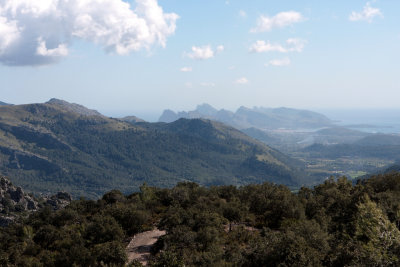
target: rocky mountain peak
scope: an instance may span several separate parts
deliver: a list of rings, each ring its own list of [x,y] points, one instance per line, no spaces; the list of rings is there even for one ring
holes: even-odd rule
[[[70,103],[66,101],[54,98],[53,98],[46,102],[46,104],[61,106],[59,107],[61,107],[65,110],[77,113],[81,115],[88,116],[102,116],[102,114],[95,110],[89,109],[82,105],[77,104],[73,103]]]
[[[169,123],[177,120],[179,117],[175,112],[169,109],[168,109],[164,111],[159,120],[160,122],[164,122]]]
[[[216,114],[219,111],[210,105],[206,103],[197,106],[196,111],[203,115],[212,116]]]

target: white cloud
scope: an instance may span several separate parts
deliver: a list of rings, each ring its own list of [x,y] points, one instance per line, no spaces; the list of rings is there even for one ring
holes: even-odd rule
[[[66,44],[59,44],[58,47],[52,49],[48,49],[46,45],[46,42],[41,38],[39,38],[38,41],[38,46],[36,52],[37,55],[45,57],[64,57],[68,55],[68,49]]]
[[[1,17],[0,15],[0,55],[4,53],[6,49],[20,37],[20,30],[18,29],[17,22],[15,21],[8,21],[6,17]]]
[[[182,72],[192,72],[192,67],[184,67],[179,70]]]
[[[218,47],[217,45],[216,52],[218,53],[223,52],[225,49],[223,45],[219,45]]]
[[[218,47],[214,50],[210,45],[207,45],[203,46],[192,46],[192,51],[190,52],[185,52],[184,55],[192,59],[201,60],[209,59],[213,58],[216,54],[224,51],[224,46],[222,45],[216,46]]]
[[[239,17],[246,18],[247,17],[247,13],[243,10],[240,10],[239,13]]]
[[[287,58],[279,59],[275,59],[271,60],[266,64],[264,65],[269,66],[269,65],[276,66],[287,66],[291,64],[291,60],[290,59],[286,57]]]
[[[291,52],[302,52],[304,48],[307,41],[302,39],[296,38],[289,38],[286,42],[288,46],[288,51]]]
[[[7,65],[40,65],[53,63],[68,55],[68,48],[72,43],[74,39],[79,39],[94,43],[100,46],[107,52],[123,55],[143,49],[148,50],[154,45],[166,46],[167,38],[175,32],[178,15],[171,13],[165,13],[156,0],[137,0],[134,8],[128,3],[122,0],[0,0],[0,62]]]
[[[215,87],[216,86],[215,83],[207,82],[203,82],[199,84],[203,87]]]
[[[370,2],[366,2],[368,3],[366,4],[361,12],[356,12],[354,11],[350,14],[349,19],[351,21],[367,21],[370,23],[372,22],[375,17],[380,16],[378,17],[383,17],[383,15],[379,8],[375,8],[371,7]]]
[[[282,46],[278,44],[271,44],[269,41],[267,42],[259,40],[251,46],[249,50],[251,52],[259,53],[266,52],[280,52],[284,53],[287,52],[287,49]]]
[[[269,41],[264,41],[260,40],[256,41],[253,45],[250,46],[249,51],[254,53],[273,52],[287,53],[290,52],[302,52],[307,42],[304,40],[297,38],[291,38],[286,41],[286,46],[284,46],[280,44],[273,44]]]
[[[237,84],[239,84],[243,85],[248,83],[249,82],[247,78],[245,77],[243,77],[238,79],[234,82]]]
[[[214,52],[211,47],[212,46],[207,45],[207,46],[198,47],[196,46],[192,46],[192,52],[186,53],[186,56],[192,59],[200,59],[200,60],[213,58],[214,56]]]
[[[264,16],[260,16],[258,20],[257,25],[255,28],[251,29],[251,32],[255,33],[260,32],[265,32],[270,31],[274,28],[282,28],[304,21],[305,19],[301,13],[294,11],[289,11],[285,12],[281,12],[272,17]]]

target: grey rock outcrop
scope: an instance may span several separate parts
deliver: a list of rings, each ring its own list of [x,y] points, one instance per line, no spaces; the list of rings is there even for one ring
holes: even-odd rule
[[[54,210],[58,210],[63,208],[70,204],[72,200],[72,196],[69,193],[65,192],[58,192],[57,194],[52,196],[48,197],[45,198],[46,202],[46,204],[50,205]]]
[[[8,211],[34,211],[38,209],[38,203],[35,199],[24,192],[21,187],[15,187],[6,177],[0,177],[0,213],[8,209]]]
[[[21,187],[16,187],[5,177],[0,176],[0,226],[6,226],[15,221],[20,215],[29,213],[38,210],[39,206],[38,202],[31,196],[25,193],[24,192]]]
[[[57,194],[49,196],[42,196],[37,199],[30,195],[25,193],[21,187],[17,187],[13,185],[9,179],[3,176],[0,176],[0,227],[4,227],[9,225],[13,223],[19,219],[19,218],[28,216],[30,213],[35,212],[46,206],[50,206],[54,210],[58,210],[63,208],[70,204],[72,200],[71,194],[64,192],[58,192]]]

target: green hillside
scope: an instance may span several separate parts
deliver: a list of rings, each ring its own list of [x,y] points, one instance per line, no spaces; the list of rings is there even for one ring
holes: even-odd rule
[[[300,163],[230,127],[206,120],[190,120],[182,119],[170,124],[161,123],[157,124],[145,123],[130,124],[119,120],[95,115],[84,107],[53,100],[45,104],[6,106],[0,107],[0,172],[13,178],[13,182],[29,191],[53,193],[62,190],[72,193],[75,197],[84,196],[95,198],[112,189],[118,189],[125,193],[136,191],[145,182],[153,186],[170,187],[181,181],[192,181],[205,185],[223,185],[228,184],[239,185],[269,181],[294,186],[302,185],[304,177]]]
[[[349,157],[372,158],[377,158],[391,160],[400,160],[400,145],[383,145],[379,146],[373,145],[368,146],[355,144],[346,144],[330,145],[314,144],[307,147],[301,151],[308,153],[311,158],[328,158],[333,160],[342,157]]]
[[[364,146],[400,146],[400,137],[399,135],[389,134],[376,134],[368,136],[356,142],[357,145]]]

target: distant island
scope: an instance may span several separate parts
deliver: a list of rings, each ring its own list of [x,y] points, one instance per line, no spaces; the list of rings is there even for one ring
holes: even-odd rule
[[[203,104],[198,106],[195,110],[186,112],[184,111],[176,113],[171,110],[165,110],[159,119],[159,122],[172,122],[182,118],[192,119],[195,118],[203,118],[218,121],[226,124],[241,130],[251,128],[266,129],[277,129],[281,128],[290,129],[312,129],[332,126],[334,122],[324,115],[313,111],[287,108],[284,107],[278,108],[252,107],[254,108],[241,107],[235,112],[229,111],[224,109],[218,110],[208,104]]]

